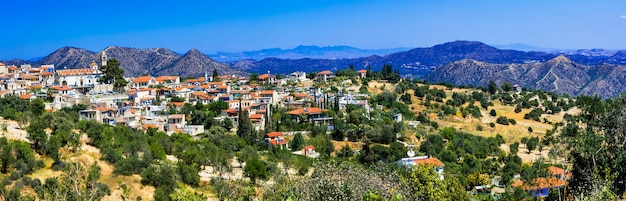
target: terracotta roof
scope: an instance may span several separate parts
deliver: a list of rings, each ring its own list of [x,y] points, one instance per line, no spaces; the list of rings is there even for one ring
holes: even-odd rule
[[[413,160],[415,164],[420,165],[428,164],[429,165],[433,165],[439,167],[444,166],[444,165],[439,159],[430,157],[432,158],[419,159],[415,159]]]
[[[188,83],[203,82],[205,81],[204,77],[199,77],[201,78],[193,79],[188,79],[187,81]]]
[[[331,71],[327,70],[323,71],[322,71],[317,74],[319,75],[329,75],[333,74]]]
[[[147,96],[140,99],[141,100],[143,101],[148,100],[153,100],[154,98],[150,96]]]
[[[151,91],[157,89],[155,88],[141,88],[138,90],[143,91]]]
[[[221,85],[217,86],[217,89],[227,89],[230,87],[227,85]]]
[[[142,77],[134,78],[133,81],[135,83],[143,83],[148,82],[153,78],[150,76],[140,76]]]
[[[156,125],[152,124],[145,124],[141,127],[144,129],[152,128],[156,129],[160,128]]]
[[[170,119],[180,119],[184,118],[184,114],[172,114],[167,117]]]
[[[314,107],[312,108],[302,108],[294,110],[288,112],[288,114],[294,115],[309,114],[319,114],[324,112],[327,110],[323,109]]]
[[[273,95],[274,93],[274,91],[272,90],[265,90],[260,93],[262,95]]]
[[[185,103],[183,102],[172,102],[172,105],[179,107],[184,106]]]
[[[248,117],[251,119],[262,119],[263,118],[263,114],[253,114]]]
[[[160,82],[172,81],[172,82],[176,80],[177,78],[178,80],[178,76],[162,76],[155,78],[155,81]]]
[[[312,145],[307,145],[306,147],[305,145],[303,149],[306,150],[310,149],[315,150],[315,147]]]
[[[283,135],[282,132],[273,132],[265,134],[270,138],[278,137]]]
[[[553,175],[561,174],[565,173],[565,170],[561,168],[559,168],[555,166],[552,166],[548,167],[548,172]]]
[[[229,113],[231,114],[239,112],[238,111],[238,110],[234,108],[229,108],[225,110],[224,111],[224,112]]]
[[[0,91],[0,95],[6,94],[12,91],[10,90],[2,90],[4,91]]]
[[[266,110],[257,110],[256,113],[258,114],[262,114],[266,113]]]
[[[219,78],[224,79],[229,79],[232,77],[228,75],[221,75],[223,76],[219,76]]]
[[[32,96],[32,94],[23,94],[18,97],[21,99],[30,99]]]
[[[261,74],[263,75],[259,75],[257,78],[260,80],[262,80],[270,78],[272,76],[269,74]]]
[[[302,93],[297,93],[299,94],[294,94],[295,97],[300,98],[304,98],[310,96],[308,94]]]
[[[18,70],[20,69],[16,66],[12,65],[8,67],[10,71],[11,70]]]
[[[6,66],[4,63],[0,62],[0,66]]]
[[[41,75],[43,75],[48,76],[54,74],[51,72],[42,72]]]
[[[206,83],[209,85],[224,85],[224,82],[210,82]]]
[[[20,77],[20,78],[25,79],[31,80],[36,79],[38,79],[38,76],[30,74],[22,74]]]
[[[274,145],[280,144],[281,145],[287,144],[288,142],[287,140],[283,140],[279,142],[276,140],[269,140],[270,143]]]
[[[367,70],[359,70],[356,72],[361,73],[367,73]]]
[[[88,65],[91,67],[97,66],[97,63],[96,62],[92,62]]]
[[[524,184],[524,182],[520,180],[516,181],[511,184],[511,186],[516,187],[522,187],[522,185],[525,190],[534,190],[538,189],[551,188],[564,186],[568,185],[568,182],[564,180],[556,178],[548,178],[540,177],[542,178],[537,178],[533,179],[533,183],[532,185]]]
[[[62,76],[81,75],[88,75],[97,74],[101,74],[101,73],[98,69],[82,68],[80,69],[72,69],[56,70],[57,75]]]
[[[71,90],[72,88],[68,86],[50,86],[52,87],[48,87],[54,90],[60,91],[64,91]]]

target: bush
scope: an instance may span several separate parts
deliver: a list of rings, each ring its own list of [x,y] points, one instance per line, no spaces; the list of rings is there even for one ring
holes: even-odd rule
[[[516,125],[516,120],[514,119],[508,119],[509,123],[512,125]]]
[[[496,123],[504,125],[509,125],[509,121],[506,117],[502,116],[501,116],[496,119]]]
[[[479,131],[483,131],[484,129],[482,125],[477,125],[476,130]]]
[[[493,108],[490,112],[490,116],[496,117],[495,116],[497,115],[495,110]]]

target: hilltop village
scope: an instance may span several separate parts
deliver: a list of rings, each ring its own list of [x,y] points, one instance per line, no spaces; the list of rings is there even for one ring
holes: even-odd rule
[[[492,81],[488,87],[454,86],[448,83],[430,84],[417,80],[403,80],[391,66],[385,64],[380,72],[352,67],[335,71],[306,72],[296,71],[287,75],[255,74],[248,76],[220,75],[218,71],[208,72],[202,77],[153,76],[124,77],[115,59],[108,59],[104,51],[99,62],[92,62],[89,66],[69,69],[58,69],[53,65],[30,66],[26,64],[20,66],[0,64],[0,116],[19,123],[10,130],[5,119],[0,125],[8,137],[12,132],[28,134],[12,138],[30,143],[37,155],[29,158],[42,162],[22,166],[26,168],[10,178],[20,185],[29,185],[40,199],[67,198],[40,185],[58,177],[42,176],[45,171],[64,171],[63,185],[72,180],[71,164],[80,164],[93,170],[108,169],[94,178],[83,190],[101,199],[138,198],[145,196],[159,200],[191,196],[224,200],[240,197],[268,200],[300,199],[317,200],[338,196],[345,200],[382,198],[389,200],[503,199],[507,200],[555,198],[569,196],[567,188],[572,177],[571,166],[563,159],[569,154],[567,137],[560,137],[560,127],[580,112],[577,107],[585,104],[567,96],[525,89],[512,83],[501,83],[500,88]],[[12,149],[0,149],[3,173],[20,166],[12,163]],[[6,196],[20,197],[21,189],[5,187]],[[85,196],[79,190],[67,188],[66,192],[73,196]],[[16,142],[0,140],[0,146],[17,147]],[[326,189],[325,185],[337,185],[337,191]],[[19,177],[29,178],[30,184],[24,182]],[[87,154],[93,161],[84,163]],[[426,186],[432,181],[437,188]]]

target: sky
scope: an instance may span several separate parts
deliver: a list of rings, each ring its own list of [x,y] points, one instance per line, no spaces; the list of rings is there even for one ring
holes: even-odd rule
[[[603,48],[608,49],[626,49],[626,2],[619,0],[590,1],[586,0],[365,0],[270,0],[258,1],[230,0],[226,1],[196,0],[163,1],[121,0],[92,1],[86,0],[35,1],[30,0],[0,0],[2,14],[0,18],[0,59],[22,58],[27,59],[44,56],[61,47],[72,46],[98,52],[111,45],[140,48],[164,47],[183,54],[193,47],[207,54],[218,52],[236,52],[272,48],[293,48],[299,45],[312,45],[325,46],[346,45],[364,49],[375,49],[405,47],[426,47],[457,40],[472,40],[494,45],[502,45],[518,43],[548,48],[569,49]]]

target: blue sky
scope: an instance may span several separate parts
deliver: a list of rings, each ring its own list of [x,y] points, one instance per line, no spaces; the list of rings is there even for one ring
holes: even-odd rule
[[[46,55],[61,47],[72,46],[99,51],[110,45],[142,48],[163,47],[182,53],[194,47],[205,53],[242,51],[276,47],[291,48],[301,45],[346,45],[367,49],[402,47],[425,47],[456,40],[476,40],[491,44],[502,44],[520,43],[543,47],[570,49],[593,48],[626,49],[626,2],[619,0],[591,1],[573,0],[554,1],[536,0],[511,1],[497,0],[432,0],[275,0],[253,1],[234,0],[224,1],[146,1],[110,0],[102,1],[80,0],[54,1],[0,0],[3,15],[0,19],[0,59],[22,58],[26,59]]]

